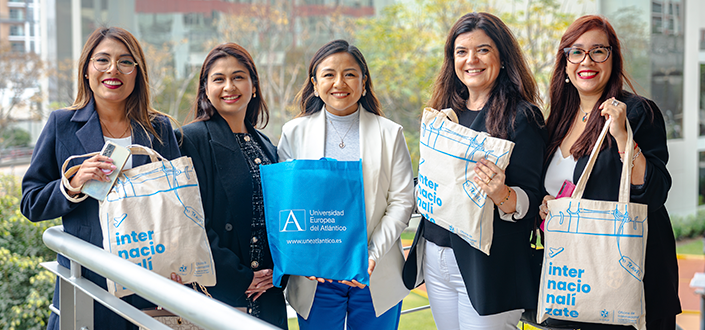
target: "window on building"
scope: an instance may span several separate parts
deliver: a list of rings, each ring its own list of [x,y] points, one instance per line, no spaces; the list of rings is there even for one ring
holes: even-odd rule
[[[700,82],[699,105],[699,122],[700,136],[705,136],[705,63],[700,63]],[[703,42],[701,39],[701,54],[703,51]],[[705,30],[701,31],[705,32]]]
[[[662,11],[663,11],[661,2],[654,1],[653,3],[652,1],[652,12],[655,13],[662,13]]]
[[[698,205],[702,205],[705,204],[705,152],[700,152],[699,155],[699,174]]]
[[[24,53],[25,51],[25,47],[23,42],[11,42],[11,49],[13,52],[17,52]]]
[[[24,36],[23,26],[21,25],[11,25],[10,28],[10,36]]]
[[[23,20],[24,18],[24,14],[23,10],[15,8],[13,8],[9,10],[9,15],[10,19],[15,20]]]

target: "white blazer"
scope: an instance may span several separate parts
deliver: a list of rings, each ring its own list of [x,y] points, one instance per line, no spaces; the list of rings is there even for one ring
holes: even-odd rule
[[[389,309],[397,304],[409,293],[402,281],[402,271],[404,260],[400,236],[408,224],[414,203],[413,174],[410,156],[402,131],[402,127],[388,119],[371,113],[359,106],[360,118],[359,122],[360,150],[362,163],[367,224],[368,256],[377,263],[370,277],[369,287],[375,311],[378,317]],[[278,148],[279,161],[294,159],[319,159],[324,156],[326,117],[324,109],[312,115],[293,119],[284,125]],[[318,282],[299,276],[291,276],[286,289],[286,297],[290,304],[304,319],[308,318]]]

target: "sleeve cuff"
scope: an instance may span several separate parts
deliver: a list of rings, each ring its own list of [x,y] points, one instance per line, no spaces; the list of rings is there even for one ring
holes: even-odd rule
[[[516,195],[516,205],[515,212],[511,213],[504,213],[501,209],[497,208],[499,214],[501,219],[506,221],[513,222],[518,220],[523,219],[527,212],[529,207],[529,200],[528,196],[522,188],[514,186],[510,186],[514,191]]]

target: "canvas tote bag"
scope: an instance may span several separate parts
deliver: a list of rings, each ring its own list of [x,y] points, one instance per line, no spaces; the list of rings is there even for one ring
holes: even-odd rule
[[[548,318],[573,321],[633,326],[638,329],[645,329],[645,305],[643,283],[646,245],[648,229],[647,214],[647,205],[630,202],[631,161],[634,151],[633,133],[627,120],[628,137],[621,176],[618,202],[599,201],[583,199],[582,196],[604,139],[609,129],[610,119],[606,123],[593,149],[585,169],[578,182],[572,196],[549,201],[545,227],[545,250],[540,285],[537,322],[542,322]]]
[[[477,161],[485,158],[504,170],[508,165],[514,145],[512,141],[491,137],[487,132],[478,132],[457,123],[457,117],[451,108],[440,111],[430,108],[425,108],[423,114],[420,133],[420,154],[417,193],[417,205],[419,212],[428,220],[456,234],[473,247],[489,255],[493,236],[494,203],[487,196],[475,183],[473,179],[475,175],[474,168]]]
[[[184,283],[196,282],[205,286],[214,286],[216,282],[215,271],[209,243],[205,229],[204,215],[197,178],[191,159],[185,156],[169,161],[150,148],[133,144],[129,148],[131,154],[149,155],[151,163],[122,171],[107,197],[99,204],[100,220],[103,237],[103,248],[108,251],[169,279],[172,272],[180,275]],[[107,279],[108,291],[119,298],[134,293],[119,284]],[[76,171],[76,166],[66,172],[65,167],[71,159],[89,157],[98,153],[93,153],[79,156],[73,156],[65,161],[62,171],[66,173],[62,178],[63,185],[68,186],[68,176]],[[85,197],[73,201],[82,201]]]
[[[355,280],[369,286],[366,218],[364,192],[361,161],[339,161],[328,158],[317,160],[298,159],[269,165],[260,165],[260,170],[264,202],[267,233],[274,266],[273,273],[273,284],[279,288],[283,274],[320,277],[335,280]]]

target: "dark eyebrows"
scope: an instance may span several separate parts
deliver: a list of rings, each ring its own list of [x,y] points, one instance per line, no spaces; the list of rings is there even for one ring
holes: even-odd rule
[[[220,72],[215,72],[209,75],[212,77],[215,76],[224,76],[226,75]],[[235,70],[237,71],[233,71],[231,74],[245,73],[245,70]]]
[[[111,56],[111,54],[105,52],[101,52],[93,55],[94,56],[102,55]],[[134,58],[131,54],[127,53],[125,54],[120,55],[117,57],[132,57]]]
[[[481,44],[474,47],[477,48],[486,48],[484,47],[490,48],[494,48],[490,45],[492,44]],[[467,49],[467,47],[460,45],[455,47],[455,50],[463,50]]]
[[[597,44],[593,44],[590,48],[601,47],[607,47],[606,45],[599,43],[595,43]],[[574,44],[570,47],[584,47],[584,45],[582,44]]]

